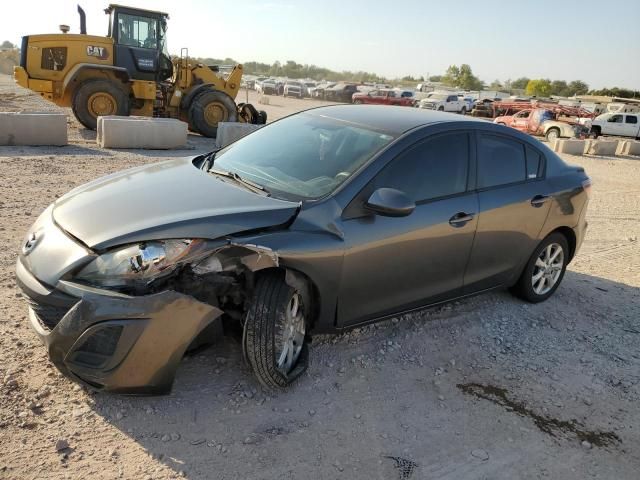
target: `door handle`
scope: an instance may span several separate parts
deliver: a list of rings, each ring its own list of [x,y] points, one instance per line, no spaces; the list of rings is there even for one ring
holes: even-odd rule
[[[531,200],[531,205],[537,208],[538,207],[542,206],[550,197],[551,196],[545,195],[535,195]]]
[[[449,224],[454,227],[458,228],[463,226],[474,218],[475,214],[471,213],[460,212],[452,216],[449,220]]]

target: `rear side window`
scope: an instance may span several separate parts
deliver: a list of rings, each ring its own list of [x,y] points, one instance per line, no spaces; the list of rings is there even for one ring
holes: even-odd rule
[[[528,146],[525,147],[526,153],[526,157],[527,179],[534,179],[538,178],[542,176],[542,158],[540,154],[534,149]]]
[[[417,145],[402,153],[377,176],[374,182],[375,188],[387,187],[401,190],[416,202],[424,201],[446,196],[458,194],[466,191],[469,159],[469,138],[467,133],[457,133],[437,136]]]
[[[503,137],[488,135],[480,135],[478,149],[478,188],[485,188],[525,181],[527,168],[523,144]]]
[[[637,124],[638,122],[637,116],[633,115],[626,115],[625,119],[625,123],[632,124]]]

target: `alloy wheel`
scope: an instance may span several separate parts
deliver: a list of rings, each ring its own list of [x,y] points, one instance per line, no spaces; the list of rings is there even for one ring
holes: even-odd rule
[[[561,245],[557,243],[551,243],[542,250],[536,260],[531,280],[533,291],[538,295],[545,295],[554,287],[562,273],[564,262],[564,251]]]
[[[284,321],[281,331],[280,348],[276,363],[278,368],[283,372],[288,373],[296,363],[300,355],[304,343],[305,333],[305,326],[304,309],[301,296],[298,292],[294,292],[287,305]]]

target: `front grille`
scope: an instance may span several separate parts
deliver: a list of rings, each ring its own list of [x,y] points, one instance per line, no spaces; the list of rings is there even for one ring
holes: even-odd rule
[[[41,326],[47,330],[52,330],[70,309],[70,307],[62,307],[43,304],[38,304],[29,300],[30,306],[34,312]]]
[[[49,48],[42,48],[41,67],[42,69],[60,71],[64,69],[66,65],[67,57],[67,47],[53,47]]]

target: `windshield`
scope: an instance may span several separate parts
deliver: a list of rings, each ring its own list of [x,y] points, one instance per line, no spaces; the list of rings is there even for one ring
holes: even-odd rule
[[[214,169],[236,173],[245,179],[264,187],[275,197],[298,200],[320,198],[332,192],[375,154],[392,140],[392,136],[352,125],[333,119],[302,113],[281,120],[248,136],[218,152],[215,158]]]

